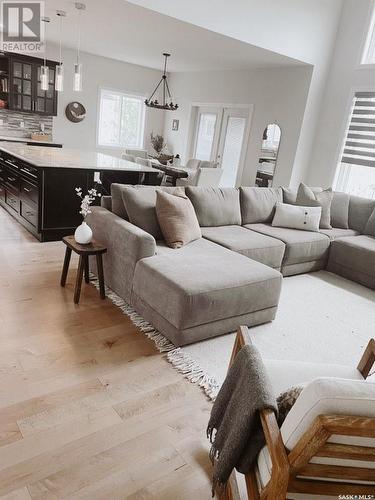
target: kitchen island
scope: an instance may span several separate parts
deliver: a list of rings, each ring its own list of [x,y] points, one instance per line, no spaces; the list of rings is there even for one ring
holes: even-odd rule
[[[72,234],[81,221],[79,211],[80,199],[76,196],[75,187],[81,187],[84,192],[95,186],[103,194],[110,194],[110,185],[114,182],[130,184],[146,184],[155,185],[160,183],[161,172],[152,168],[93,151],[63,148],[47,148],[40,146],[30,146],[25,144],[0,142],[0,205],[41,241],[53,241],[61,239],[65,235]]]

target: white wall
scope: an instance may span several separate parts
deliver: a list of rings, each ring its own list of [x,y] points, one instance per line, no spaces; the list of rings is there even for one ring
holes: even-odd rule
[[[101,57],[86,53],[82,53],[83,73],[83,92],[74,92],[72,88],[73,82],[73,67],[75,60],[75,51],[64,48],[63,53],[63,59],[65,71],[64,91],[59,94],[58,105],[58,116],[53,119],[53,135],[55,141],[63,143],[65,147],[91,149],[95,149],[115,155],[120,155],[122,150],[97,148],[98,98],[99,87],[104,87],[126,92],[134,93],[146,96],[151,92],[160,76],[160,71]],[[145,138],[146,146],[149,147],[149,137],[152,130],[156,133],[162,133],[164,124],[164,111],[146,109],[146,123]],[[87,113],[85,119],[79,123],[72,123],[65,117],[65,108],[68,103],[77,100],[85,106]],[[58,60],[58,51],[56,46],[48,46],[48,58]]]
[[[235,2],[226,0],[193,0],[176,2],[175,0],[131,0],[132,2],[177,18],[232,37],[300,60],[312,64],[314,68],[310,89],[298,144],[290,182],[295,184],[306,178],[321,105],[332,52],[334,47],[343,0],[236,0]],[[363,0],[357,0],[358,5]]]
[[[242,185],[250,185],[254,184],[261,147],[263,131],[267,124],[276,122],[281,126],[282,135],[277,166],[274,181],[275,185],[288,184],[290,179],[308,92],[312,69],[309,65],[296,67],[247,71],[238,71],[174,73],[170,76],[170,85],[174,95],[180,107],[176,112],[167,112],[164,133],[166,141],[174,154],[179,153],[185,162],[188,143],[189,120],[192,104],[200,103],[219,104],[243,104],[254,105],[249,141],[242,181]],[[178,131],[172,131],[172,121],[175,118],[180,120]]]
[[[131,2],[176,18],[237,39],[267,49],[313,64],[323,57],[335,31],[342,0],[231,0],[191,0],[187,1],[163,0],[128,0]]]
[[[373,0],[346,0],[341,19],[335,50],[333,54],[331,66],[322,107],[318,122],[317,131],[314,142],[312,155],[308,173],[307,181],[313,185],[332,185],[341,152],[352,97],[355,90],[367,89],[375,90],[375,66],[363,68],[359,66],[366,36],[370,23],[372,8],[374,4]]]

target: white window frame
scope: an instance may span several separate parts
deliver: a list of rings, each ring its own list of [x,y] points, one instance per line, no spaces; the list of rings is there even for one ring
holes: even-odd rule
[[[98,148],[105,148],[109,149],[122,150],[128,147],[134,149],[144,149],[145,134],[146,120],[146,107],[144,103],[145,95],[134,93],[126,92],[116,89],[105,87],[100,87],[98,91],[97,131],[96,138],[96,143]],[[100,128],[102,109],[101,103],[102,101],[102,93],[104,92],[119,95],[123,97],[134,98],[139,99],[142,103],[142,114],[139,128],[140,140],[140,144],[136,146],[132,145],[122,144],[100,144]]]
[[[340,180],[341,165],[342,165],[341,161],[345,147],[348,132],[352,116],[353,109],[355,96],[357,92],[374,92],[375,90],[374,85],[356,85],[358,86],[351,87],[347,101],[345,111],[344,119],[341,126],[340,131],[340,135],[341,139],[339,143],[336,151],[335,160],[336,168],[332,182],[333,189],[339,191],[342,189],[342,185],[340,184],[341,178]],[[375,15],[375,9],[374,12]]]
[[[372,4],[369,9],[368,17],[369,21],[367,28],[363,36],[362,46],[362,50],[360,56],[359,69],[364,69],[369,67],[373,68],[375,65],[375,4]],[[374,54],[374,59],[371,61],[368,60],[368,56],[370,52]]]

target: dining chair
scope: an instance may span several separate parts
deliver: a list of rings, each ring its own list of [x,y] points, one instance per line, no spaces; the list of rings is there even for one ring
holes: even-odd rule
[[[141,157],[136,157],[135,159],[135,163],[145,166],[152,168],[152,162],[149,160],[145,158]]]
[[[141,149],[127,149],[126,148],[125,153],[131,155],[135,157],[143,158],[147,159],[148,158],[148,154],[147,150]]]
[[[125,153],[124,152],[121,156],[122,159],[132,162],[135,162],[135,157],[132,155]]]

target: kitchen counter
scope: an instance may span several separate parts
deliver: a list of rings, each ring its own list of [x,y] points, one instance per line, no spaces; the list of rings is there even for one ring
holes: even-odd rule
[[[62,147],[62,143],[57,143],[50,141],[46,141],[36,140],[29,138],[25,137],[9,136],[4,136],[0,135],[0,141],[2,141],[14,143],[18,143],[33,144],[42,146],[47,147],[56,147],[60,148]]]
[[[0,142],[0,150],[13,156],[35,167],[40,168],[86,169],[102,171],[103,170],[113,170],[135,172],[155,172],[154,168],[141,165],[120,158],[97,152],[84,150],[63,148],[45,148],[41,146],[30,146],[18,143],[8,143]]]
[[[93,151],[82,151],[78,149],[52,148],[15,143],[0,142],[0,205],[41,241],[56,241],[67,235],[71,235],[83,219],[79,214],[81,201],[76,192],[76,188],[80,186],[85,194],[88,189],[95,187],[102,195],[110,195],[112,183],[160,185],[163,174],[160,170]],[[100,197],[95,202],[100,204]]]

